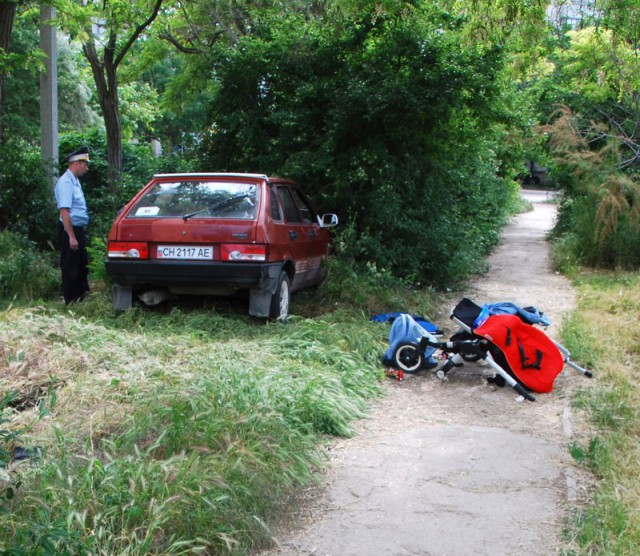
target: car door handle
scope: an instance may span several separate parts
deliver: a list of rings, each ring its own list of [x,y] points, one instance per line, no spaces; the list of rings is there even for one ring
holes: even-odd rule
[[[311,229],[313,230],[309,230],[308,235],[310,239],[315,239],[316,235],[316,234],[315,230]]]
[[[297,240],[298,236],[297,232],[293,230],[290,230],[289,232],[289,236],[291,240]]]

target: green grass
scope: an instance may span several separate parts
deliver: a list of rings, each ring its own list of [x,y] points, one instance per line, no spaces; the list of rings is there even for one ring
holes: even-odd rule
[[[640,553],[640,481],[638,477],[638,462],[640,458],[640,393],[638,389],[640,361],[640,276],[632,273],[591,273],[581,272],[576,279],[579,294],[576,310],[564,327],[564,337],[575,358],[595,370],[595,381],[582,391],[576,400],[577,407],[590,421],[591,433],[585,438],[571,446],[571,452],[577,462],[594,474],[597,482],[591,495],[592,501],[587,507],[576,510],[571,532],[573,549],[570,554],[595,554],[634,555]]]
[[[138,307],[118,316],[111,310],[110,299],[100,288],[83,303],[68,310],[59,303],[10,300],[0,315],[0,369],[4,369],[0,403],[0,554],[244,554],[270,543],[270,528],[300,487],[317,481],[324,462],[323,442],[331,435],[350,436],[353,420],[366,415],[368,401],[380,394],[381,368],[378,361],[387,345],[388,327],[368,321],[374,312],[403,310],[428,316],[434,299],[374,268],[364,275],[342,264],[330,267],[330,281],[322,288],[295,296],[292,317],[287,324],[266,323],[247,317],[245,302],[184,300],[150,310]],[[590,273],[574,271],[579,295],[576,310],[563,325],[563,340],[579,363],[595,371],[595,379],[576,396],[576,412],[588,419],[588,434],[571,443],[570,454],[596,479],[589,503],[574,509],[566,554],[640,554],[640,482],[636,476],[640,450],[638,370],[640,366],[640,277],[634,274]],[[14,446],[42,447],[42,457],[10,467],[10,453]]]
[[[67,310],[61,303],[10,305],[0,313],[0,368],[4,369],[3,393],[18,392],[3,415],[17,436],[3,445],[9,451],[15,445],[43,448],[42,458],[26,461],[0,477],[0,484],[11,485],[13,497],[2,499],[0,511],[0,554],[243,554],[270,543],[269,523],[278,517],[298,488],[317,481],[324,461],[323,441],[331,435],[350,436],[354,419],[366,416],[368,400],[380,395],[381,357],[387,345],[388,326],[369,322],[370,314],[339,298],[327,288],[297,296],[294,312],[307,316],[292,317],[286,324],[264,322],[247,317],[245,304],[229,302],[212,304],[187,300],[154,309],[135,308],[118,316],[111,310],[109,296],[97,290],[83,303]],[[392,293],[373,282],[368,285],[373,307],[418,312],[429,306],[429,299],[399,284]],[[388,300],[376,296],[376,287]]]

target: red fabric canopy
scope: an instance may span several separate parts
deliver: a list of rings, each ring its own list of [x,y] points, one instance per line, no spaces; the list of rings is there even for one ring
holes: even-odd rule
[[[564,364],[564,359],[558,348],[543,331],[531,325],[525,324],[518,316],[505,314],[491,316],[479,327],[474,330],[474,334],[481,336],[489,341],[502,351],[515,378],[529,389],[535,392],[546,393],[551,391],[556,377],[562,371]]]

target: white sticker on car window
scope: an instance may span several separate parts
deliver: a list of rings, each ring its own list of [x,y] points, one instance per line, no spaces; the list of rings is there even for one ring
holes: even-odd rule
[[[139,207],[136,211],[135,216],[156,216],[158,213],[159,215],[160,207],[154,206],[149,206],[147,207]]]

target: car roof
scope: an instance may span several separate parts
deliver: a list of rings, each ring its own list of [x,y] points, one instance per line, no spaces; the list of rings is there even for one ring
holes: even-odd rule
[[[214,177],[233,178],[263,179],[267,180],[271,179],[267,175],[263,174],[243,173],[203,172],[196,172],[192,173],[178,173],[156,174],[152,177],[161,179],[170,178],[196,178],[203,177],[210,178]]]

